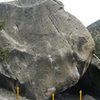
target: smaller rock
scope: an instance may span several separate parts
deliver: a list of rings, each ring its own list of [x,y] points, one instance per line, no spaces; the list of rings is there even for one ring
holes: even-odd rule
[[[16,94],[15,94],[4,89],[0,89],[0,100],[16,100]],[[20,95],[19,100],[29,100],[24,97],[21,97]]]
[[[91,96],[87,95],[86,94],[83,98],[83,100],[97,100]]]

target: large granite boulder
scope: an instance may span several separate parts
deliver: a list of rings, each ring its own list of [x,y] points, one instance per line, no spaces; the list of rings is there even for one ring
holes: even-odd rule
[[[19,1],[15,1],[6,3],[0,3],[0,75],[4,78],[1,78],[1,87],[3,84],[5,88],[6,87],[6,83],[10,89],[11,87],[13,91],[17,84],[18,85],[22,87],[22,92],[24,87],[24,96],[32,100],[45,100],[49,98],[53,92],[58,93],[61,91],[66,89],[76,84],[82,75],[84,74],[88,67],[92,58],[92,52],[94,49],[94,42],[92,38],[90,33],[88,31],[77,18],[67,12],[62,8],[64,8],[63,4],[59,1],[55,0],[17,0]],[[5,84],[3,80],[7,81]]]

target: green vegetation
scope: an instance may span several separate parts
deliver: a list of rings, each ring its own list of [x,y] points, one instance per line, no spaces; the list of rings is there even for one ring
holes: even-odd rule
[[[2,22],[0,22],[0,32],[3,28],[4,29],[5,24],[2,20]]]
[[[3,60],[7,58],[9,53],[9,50],[1,48],[0,49],[0,60]]]
[[[7,49],[0,48],[0,60],[3,60],[8,56],[8,52],[9,53]],[[2,21],[0,21],[0,32],[3,28],[4,30],[5,23]]]

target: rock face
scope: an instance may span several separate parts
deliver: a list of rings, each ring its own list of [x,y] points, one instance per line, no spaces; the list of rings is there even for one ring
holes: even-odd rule
[[[83,100],[97,100],[92,97],[93,96],[86,95],[83,97]]]
[[[1,28],[0,29],[0,49],[1,53],[0,66],[0,72],[3,77],[1,80],[6,79],[9,84],[9,87],[13,88],[17,85],[24,87],[24,95],[28,98],[32,100],[45,100],[49,98],[53,92],[57,93],[60,91],[64,90],[78,82],[79,78],[85,73],[86,69],[87,69],[92,57],[92,52],[94,48],[94,42],[90,34],[80,21],[70,14],[63,9],[63,5],[60,1],[54,0],[26,0],[24,3],[23,0],[18,0],[20,1],[15,1],[7,3],[1,3],[0,6],[0,24]],[[12,81],[15,80],[17,81]],[[2,82],[1,85],[3,84]]]
[[[92,81],[95,86],[95,88],[99,89],[98,90],[98,94],[100,97],[100,20],[96,21],[96,22],[92,24],[87,27],[93,37],[94,40],[96,45],[95,46],[95,52],[96,56],[95,54],[92,60],[92,63],[90,63],[94,66],[92,67],[90,67],[89,70],[89,74]]]
[[[87,27],[93,38],[95,42],[95,52],[96,56],[95,54],[92,60],[92,61],[99,70],[100,68],[100,20],[97,21]]]
[[[100,20],[96,21],[96,22],[92,24],[87,27],[89,31],[93,37],[94,40],[96,45],[95,46],[95,53],[100,59]]]
[[[16,99],[16,95],[15,94],[4,89],[0,89],[0,100],[15,100]],[[20,97],[18,98],[21,100],[27,100],[27,99],[23,97],[24,98]]]
[[[54,100],[79,100],[79,95],[70,95],[62,96],[63,95],[56,97],[56,99]],[[96,99],[89,95],[84,95],[82,99],[83,100],[98,100],[100,99]]]

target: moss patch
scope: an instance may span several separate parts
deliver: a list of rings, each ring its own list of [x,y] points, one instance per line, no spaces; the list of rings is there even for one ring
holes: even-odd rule
[[[7,58],[9,53],[9,50],[7,49],[0,48],[0,60],[3,60]]]
[[[4,22],[0,22],[0,32],[3,28],[4,30],[5,23]]]

